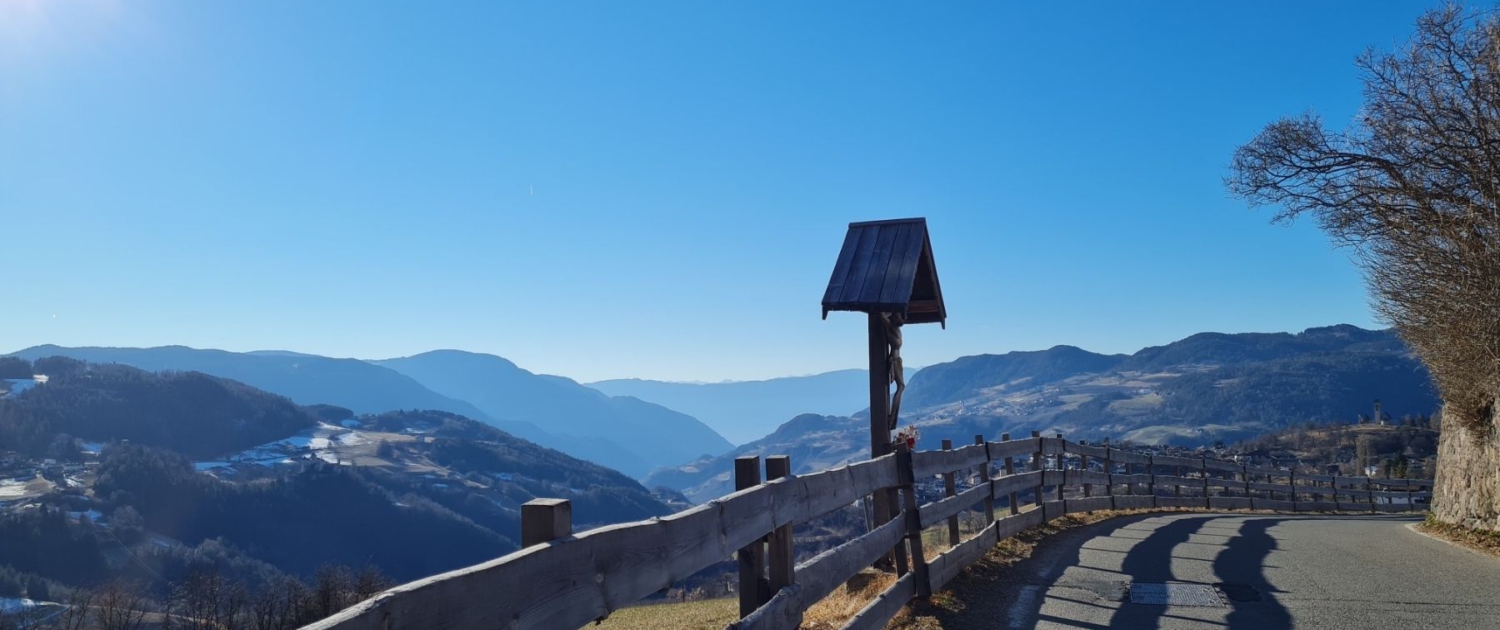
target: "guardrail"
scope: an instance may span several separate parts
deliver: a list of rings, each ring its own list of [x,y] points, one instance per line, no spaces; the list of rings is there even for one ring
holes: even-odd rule
[[[728,557],[739,558],[741,618],[729,630],[795,629],[805,611],[865,568],[886,557],[900,577],[843,626],[845,630],[880,629],[910,600],[929,596],[1005,538],[1065,514],[1114,509],[1171,508],[1250,509],[1285,511],[1414,511],[1431,498],[1431,481],[1301,474],[1210,459],[1149,455],[1034,435],[1030,438],[989,442],[977,435],[974,445],[913,453],[900,446],[892,455],[804,475],[793,475],[786,457],[766,458],[767,481],[760,482],[758,457],[736,459],[736,486],[743,489],[671,516],[572,533],[568,502],[550,498],[523,506],[523,549],[494,560],[398,586],[306,628],[318,630],[397,630],[407,628],[575,629],[634,603]],[[795,564],[793,528],[878,492],[899,492],[901,511],[894,519],[832,549]],[[946,523],[948,548],[927,560],[922,539],[923,529]],[[980,506],[985,527],[967,540],[960,540],[959,514]],[[917,481],[942,479],[942,498],[921,504]],[[974,470],[978,480],[959,492],[958,473]],[[1031,509],[1021,509],[1024,494],[1030,494]],[[1001,501],[1007,513],[996,518]]]

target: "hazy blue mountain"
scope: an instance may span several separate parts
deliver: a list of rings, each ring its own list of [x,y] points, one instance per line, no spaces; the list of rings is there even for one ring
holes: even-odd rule
[[[688,383],[630,379],[608,380],[587,385],[612,396],[632,396],[668,407],[694,416],[734,443],[743,444],[766,436],[787,418],[803,413],[846,415],[868,406],[869,388],[867,370],[850,369],[805,376],[777,378],[768,380],[712,383]]]
[[[868,425],[865,420],[850,417],[803,414],[783,423],[768,435],[740,446],[725,454],[701,458],[680,466],[657,469],[644,482],[647,487],[663,486],[679,490],[691,500],[700,503],[733,491],[733,461],[738,456],[790,455],[794,473],[800,474],[828,468],[868,457]]]
[[[21,350],[13,355],[31,360],[51,356],[64,356],[93,363],[118,363],[150,371],[195,371],[236,381],[288,398],[299,404],[325,403],[347,408],[357,413],[375,413],[398,409],[431,409],[447,411],[482,420],[491,419],[473,404],[436,393],[409,377],[387,368],[354,359],[339,359],[279,351],[246,353],[173,346],[147,348],[69,347],[42,345]]]
[[[734,446],[708,426],[689,415],[631,397],[612,397],[563,377],[533,374],[498,356],[453,350],[440,350],[407,357],[373,362],[411,377],[434,391],[472,403],[491,416],[523,421],[542,427],[560,440],[548,445],[578,455],[571,442],[582,440],[604,440],[613,444],[615,449],[644,462],[645,466],[606,460],[608,452],[582,456],[640,477],[656,466],[666,466],[730,450]]]

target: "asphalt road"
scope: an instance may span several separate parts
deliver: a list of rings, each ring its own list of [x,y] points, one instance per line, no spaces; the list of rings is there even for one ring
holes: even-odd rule
[[[1007,628],[1215,629],[1253,630],[1282,628],[1468,630],[1500,629],[1500,560],[1420,534],[1407,527],[1418,520],[1407,516],[1353,516],[1172,514],[1119,518],[1063,533],[1044,543],[1032,558],[1009,569],[1013,576],[961,594],[972,603],[963,623],[944,627]],[[1162,605],[1131,602],[1130,585],[1147,583],[1189,583],[1214,586],[1218,602],[1210,606]],[[1138,597],[1151,587],[1139,587]]]

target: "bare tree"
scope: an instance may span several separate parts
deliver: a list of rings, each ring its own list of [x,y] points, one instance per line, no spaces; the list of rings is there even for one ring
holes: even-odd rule
[[[99,630],[140,630],[145,620],[147,600],[134,585],[117,581],[105,585],[94,599],[95,627]]]
[[[1391,53],[1368,51],[1356,60],[1364,81],[1364,109],[1345,130],[1330,130],[1314,113],[1285,118],[1271,124],[1236,152],[1226,184],[1232,193],[1255,205],[1279,205],[1276,222],[1310,214],[1334,240],[1355,250],[1374,295],[1376,309],[1418,353],[1429,368],[1447,404],[1467,428],[1478,430],[1492,426],[1500,383],[1500,185],[1500,21],[1495,14],[1447,6],[1423,14],[1409,43]]]

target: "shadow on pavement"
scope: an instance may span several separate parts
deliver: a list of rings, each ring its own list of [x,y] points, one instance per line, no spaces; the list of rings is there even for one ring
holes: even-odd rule
[[[1277,549],[1277,543],[1269,533],[1270,529],[1289,518],[1247,518],[1240,527],[1239,534],[1231,538],[1213,562],[1213,570],[1232,608],[1227,618],[1227,628],[1232,629],[1266,629],[1289,628],[1293,625],[1290,613],[1274,595],[1278,592],[1265,576],[1265,563],[1271,552]]]

